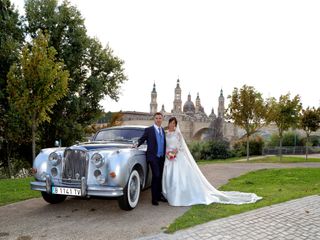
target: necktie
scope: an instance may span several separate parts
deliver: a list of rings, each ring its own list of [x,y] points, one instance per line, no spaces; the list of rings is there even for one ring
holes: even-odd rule
[[[161,137],[162,134],[160,126],[158,129],[159,130],[159,134]]]

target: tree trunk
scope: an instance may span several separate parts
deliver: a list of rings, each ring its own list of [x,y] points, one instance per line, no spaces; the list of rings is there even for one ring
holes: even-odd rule
[[[306,148],[306,160],[308,160],[308,150],[309,138],[309,134],[307,134]]]
[[[283,138],[284,137],[280,136],[280,144],[279,153],[280,161],[282,161],[282,146]]]
[[[247,139],[247,150],[246,148],[247,152],[247,161],[249,161],[249,138],[248,133],[246,139],[247,137],[246,141]]]
[[[32,118],[32,159],[34,162],[35,156],[35,151],[36,145],[35,141],[36,129],[35,119],[35,115],[33,115]]]
[[[11,166],[12,166],[10,156],[11,155],[9,151],[10,151],[10,147],[8,142],[6,142],[7,156],[7,161],[8,167],[9,177],[10,179],[13,175],[13,172]]]

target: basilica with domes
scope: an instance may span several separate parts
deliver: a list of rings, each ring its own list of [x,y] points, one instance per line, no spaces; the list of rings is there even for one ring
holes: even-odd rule
[[[174,92],[173,109],[169,112],[165,111],[164,105],[162,105],[160,112],[166,115],[180,115],[192,119],[202,121],[208,121],[213,120],[217,118],[213,108],[209,116],[205,112],[200,99],[199,93],[198,93],[194,103],[189,92],[187,99],[183,105],[183,108],[182,105],[180,81],[178,78]],[[153,114],[158,111],[157,96],[156,85],[154,84],[151,94],[150,113]],[[225,109],[224,106],[224,99],[223,92],[221,89],[220,93],[218,107],[218,117],[223,118]]]
[[[215,120],[219,119],[220,122],[222,122],[221,129],[224,138],[231,139],[237,134],[233,124],[230,124],[224,121],[224,116],[225,108],[224,103],[225,101],[222,90],[220,90],[220,95],[218,99],[218,103],[217,116],[215,113],[213,108],[209,115],[205,114],[204,108],[201,104],[199,93],[197,95],[193,103],[190,93],[184,103],[182,102],[180,80],[178,79],[174,90],[173,103],[172,109],[170,111],[166,111],[164,105],[159,110],[157,99],[156,83],[154,83],[151,93],[150,112],[144,112],[128,111],[122,112],[123,116],[122,118],[123,124],[140,125],[149,125],[153,124],[153,114],[160,111],[164,116],[164,121],[163,125],[167,124],[166,122],[170,117],[175,116],[179,123],[180,128],[187,141],[203,139]]]
[[[169,119],[173,116],[177,118],[180,129],[186,141],[188,142],[196,140],[202,140],[219,139],[223,139],[232,142],[245,136],[245,131],[235,125],[230,121],[226,121],[224,116],[225,110],[225,101],[222,89],[220,91],[220,95],[218,98],[218,103],[217,116],[215,113],[213,107],[209,116],[205,113],[204,108],[201,104],[200,96],[198,92],[194,102],[192,100],[191,94],[189,93],[185,102],[182,102],[180,80],[178,79],[174,90],[173,105],[170,111],[166,111],[163,104],[160,110],[158,107],[156,85],[154,82],[151,93],[150,112],[124,111],[122,113],[122,125],[142,125],[149,126],[154,123],[154,113],[159,112],[163,113],[164,119],[162,126],[166,128]],[[268,136],[279,133],[275,124],[270,124],[265,126],[258,131],[261,136]]]

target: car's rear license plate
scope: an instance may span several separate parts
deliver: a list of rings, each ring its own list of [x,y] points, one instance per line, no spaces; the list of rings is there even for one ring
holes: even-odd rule
[[[81,196],[81,189],[75,188],[71,188],[59,187],[53,186],[52,189],[52,194],[68,195],[73,196]]]

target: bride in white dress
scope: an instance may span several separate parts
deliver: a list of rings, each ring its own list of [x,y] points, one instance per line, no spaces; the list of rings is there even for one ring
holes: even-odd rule
[[[168,130],[166,134],[166,156],[163,173],[162,186],[163,195],[167,198],[169,204],[173,206],[188,206],[198,204],[224,203],[225,204],[237,204],[254,203],[262,198],[253,193],[246,193],[230,191],[228,192],[217,190],[209,183],[200,170],[189,150],[180,131],[179,126],[177,126],[177,119],[173,117],[169,119]]]

